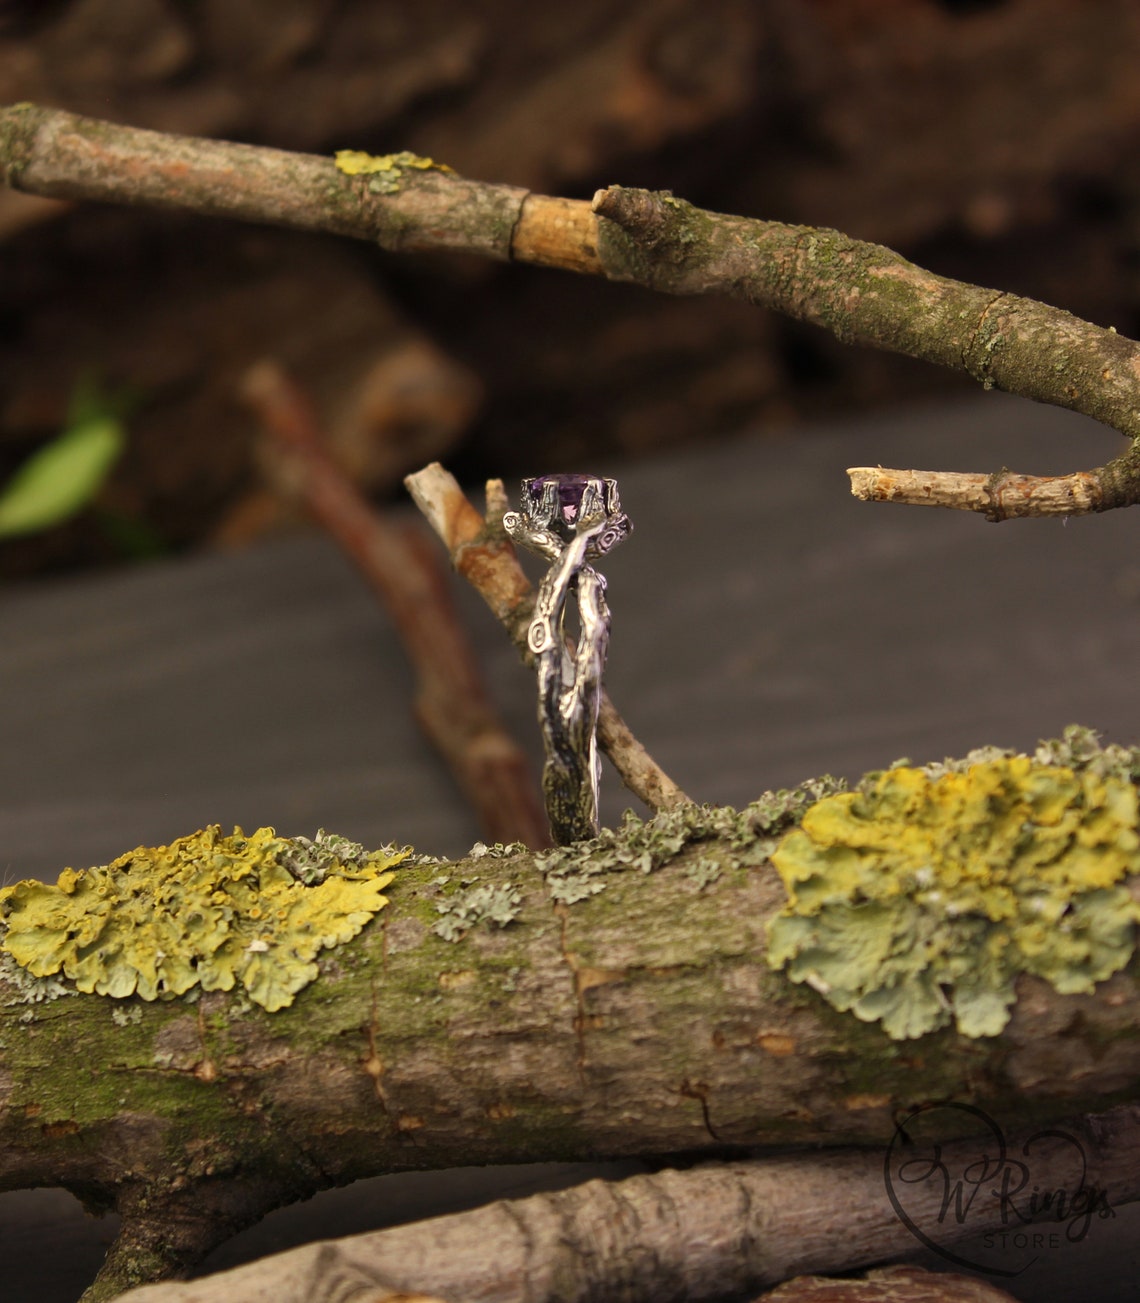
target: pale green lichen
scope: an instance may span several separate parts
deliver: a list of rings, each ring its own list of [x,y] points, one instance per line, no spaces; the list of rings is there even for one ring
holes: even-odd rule
[[[518,841],[506,844],[498,842],[491,845],[478,841],[473,845],[466,858],[471,859],[493,858],[497,859],[506,858],[526,853],[528,849],[525,843]]]
[[[13,1004],[28,1004],[39,1003],[78,994],[74,987],[54,976],[36,977],[20,966],[12,956],[3,949],[3,939],[7,929],[0,923],[0,980],[7,989],[9,1002]]]
[[[278,859],[303,885],[312,886],[323,882],[330,871],[337,872],[349,867],[364,868],[382,858],[387,857],[391,863],[408,861],[411,851],[390,845],[370,853],[362,845],[337,834],[328,833],[322,827],[313,839],[299,836],[281,840],[281,848],[277,853]]]
[[[338,170],[347,176],[369,176],[368,190],[375,194],[394,194],[400,190],[404,172],[410,170],[428,171],[433,170],[453,174],[453,168],[407,151],[377,156],[356,150],[340,150],[335,153],[335,163]]]
[[[1140,912],[1123,880],[1140,869],[1136,790],[1130,779],[1133,753],[1088,746],[1089,730],[1068,730],[1060,743],[1044,743],[1036,758],[996,753],[962,768],[949,764],[923,769],[899,767],[868,776],[856,791],[829,797],[812,806],[771,856],[790,897],[769,928],[769,963],[819,991],[830,1003],[867,1021],[878,1020],[893,1039],[915,1038],[954,1020],[959,1033],[973,1037],[997,1035],[1007,1023],[1018,973],[1036,974],[1062,993],[1088,992],[1131,959]],[[1074,763],[1054,763],[1061,754]]]
[[[699,857],[685,867],[685,874],[695,885],[698,890],[702,890],[716,881],[720,877],[722,870],[721,865],[714,859],[707,857]]]
[[[1135,783],[1140,777],[1140,748],[1126,747],[1116,744],[1102,745],[1096,730],[1075,723],[1065,727],[1061,738],[1040,740],[1033,754],[1038,764],[1067,766],[1079,770],[1089,770],[1103,777],[1111,776]],[[928,777],[936,778],[948,773],[963,773],[974,765],[1014,756],[1016,751],[990,745],[975,748],[961,758],[949,758],[919,766]],[[894,762],[891,768],[911,765],[909,758]],[[873,771],[864,781],[873,783],[879,775]]]
[[[388,902],[382,891],[394,876],[389,869],[411,853],[390,848],[368,854],[352,843],[320,833],[315,841],[283,839],[268,827],[247,836],[238,827],[230,837],[216,825],[160,848],[139,848],[105,866],[79,871],[66,868],[54,885],[28,880],[0,890],[0,913],[6,926],[0,949],[34,979],[65,978],[80,992],[152,1000],[241,987],[255,1003],[272,1012],[290,1005],[296,993],[318,976],[317,953],[351,939]],[[346,859],[335,856],[338,844]]]
[[[493,924],[503,928],[518,916],[522,895],[518,889],[509,883],[471,885],[437,903],[436,910],[441,916],[432,926],[431,931],[446,941],[457,942],[478,924]]]
[[[1076,769],[1088,770],[1103,777],[1115,777],[1135,783],[1140,777],[1140,748],[1115,745],[1102,746],[1096,731],[1073,723],[1064,729],[1062,739],[1041,740],[1036,750],[1035,759],[1042,764],[1068,765]]]
[[[567,903],[604,889],[604,876],[611,873],[633,870],[648,874],[682,850],[687,838],[684,819],[675,811],[662,812],[645,823],[628,809],[619,828],[602,828],[598,836],[565,846],[558,846],[535,857],[535,866],[544,876],[555,898]],[[587,890],[588,879],[594,879],[596,884]]]
[[[687,847],[706,841],[721,841],[728,847],[724,863],[734,866],[763,863],[777,843],[777,835],[814,802],[845,787],[843,780],[824,775],[795,788],[766,793],[743,809],[689,803],[659,812],[646,822],[627,809],[618,829],[603,828],[597,837],[547,851],[534,858],[556,903],[571,904],[604,890],[609,874],[633,871],[650,874],[677,858]],[[707,867],[690,872],[704,877],[703,886],[717,876]]]
[[[572,873],[552,876],[547,880],[552,900],[557,904],[570,905],[603,891],[607,885],[605,880],[590,877],[586,874],[576,874]]]

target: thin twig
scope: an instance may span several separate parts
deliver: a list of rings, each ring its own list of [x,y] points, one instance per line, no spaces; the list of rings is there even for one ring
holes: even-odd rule
[[[1004,468],[992,475],[863,467],[848,468],[852,495],[861,500],[935,506],[981,513],[994,522],[1017,517],[1071,516],[1101,512],[1121,502],[1106,502],[1104,489],[1121,463],[1133,461],[1132,452],[1091,472],[1083,471],[1061,476],[1043,477],[1015,474]]]
[[[437,462],[405,478],[405,484],[419,508],[446,546],[457,571],[475,587],[507,631],[527,666],[534,666],[534,658],[527,645],[527,633],[534,607],[534,592],[500,523],[507,502],[501,481],[493,480],[487,484],[488,520],[484,520],[466,498],[456,480]],[[607,694],[603,691],[598,720],[598,744],[610,759],[628,789],[653,810],[686,804],[690,800],[653,760],[616,711]]]
[[[435,561],[435,551],[417,529],[397,527],[376,514],[325,451],[317,419],[307,398],[276,364],[266,362],[252,368],[245,381],[244,394],[266,431],[291,462],[290,487],[354,561],[388,609],[417,675],[415,711],[422,727],[440,751],[478,815],[483,835],[492,842],[522,841],[534,849],[551,845],[545,819],[525,755],[497,718],[482,683],[475,657],[447,592],[446,576]]]
[[[426,160],[395,161],[384,174],[343,175],[332,159],[125,127],[29,104],[0,108],[0,177],[13,188],[49,197],[138,203],[324,231],[373,241],[392,251],[450,249],[604,276],[673,294],[726,294],[822,326],[844,341],[887,349],[968,373],[986,388],[996,388],[1087,414],[1133,439],[1140,438],[1140,344],[1041,302],[936,276],[886,248],[831,231],[707,212],[667,194],[613,186],[598,192],[592,203],[532,194],[516,187],[471,182]],[[1095,511],[1140,502],[1140,455],[1129,454],[1086,474]]]

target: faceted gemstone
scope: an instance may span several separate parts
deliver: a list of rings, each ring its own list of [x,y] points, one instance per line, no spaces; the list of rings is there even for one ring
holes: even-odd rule
[[[599,477],[585,474],[564,473],[541,476],[524,481],[524,492],[527,499],[526,507],[537,508],[542,504],[546,484],[553,484],[555,489],[556,522],[572,530],[581,512],[583,496],[591,486],[596,491],[599,505],[604,506],[606,499],[606,482]]]

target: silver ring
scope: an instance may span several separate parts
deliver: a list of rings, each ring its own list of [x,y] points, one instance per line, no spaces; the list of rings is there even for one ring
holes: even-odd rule
[[[615,480],[580,474],[557,474],[522,480],[520,512],[507,512],[502,521],[512,540],[552,563],[539,587],[527,643],[537,662],[539,722],[546,752],[542,787],[553,838],[558,845],[592,837],[599,833],[598,792],[600,773],[596,731],[610,627],[605,578],[592,565],[631,533],[632,524],[622,510]],[[566,607],[571,592],[576,594],[580,630],[576,648],[563,630]]]

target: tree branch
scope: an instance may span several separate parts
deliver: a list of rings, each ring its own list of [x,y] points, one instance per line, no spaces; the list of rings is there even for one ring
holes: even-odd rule
[[[264,362],[251,370],[244,383],[244,397],[257,414],[266,433],[289,459],[288,492],[304,501],[312,513],[353,560],[390,613],[417,676],[415,712],[420,724],[446,761],[477,814],[483,833],[491,843],[520,841],[537,850],[550,845],[546,819],[524,753],[499,720],[486,693],[472,649],[447,594],[444,574],[419,529],[400,529],[375,512],[326,453],[315,413],[306,397],[275,363]]]
[[[533,669],[536,661],[527,643],[527,632],[533,613],[535,596],[501,523],[508,502],[500,480],[487,482],[488,517],[486,522],[470,504],[456,481],[439,463],[434,463],[405,478],[405,484],[420,510],[446,546],[457,571],[475,587],[507,631],[525,664]],[[661,769],[635,737],[603,690],[598,719],[598,746],[608,756],[628,789],[653,810],[676,808],[690,799]]]
[[[598,275],[672,294],[725,294],[821,326],[846,343],[871,345],[965,372],[982,384],[1086,414],[1135,440],[1140,434],[1140,345],[1120,335],[1028,298],[958,282],[923,269],[883,246],[855,240],[834,231],[707,212],[669,194],[611,186],[587,202],[532,194],[516,187],[469,181],[426,159],[396,154],[385,160],[385,171],[345,175],[330,158],[129,128],[27,103],[0,109],[0,176],[10,187],[47,197],[137,203],[310,229],[374,241],[391,251],[447,249]],[[1129,455],[1084,474],[1088,499],[1099,511],[1140,501],[1140,465]],[[978,501],[973,508],[996,518],[994,505]],[[1038,505],[1035,490],[1022,506]]]
[[[1133,1098],[1140,1081],[1140,958],[1083,994],[1060,994],[1050,982],[1020,973],[1011,1019],[998,1036],[943,1028],[900,1042],[767,964],[770,926],[789,898],[769,859],[775,840],[815,798],[812,788],[768,795],[743,812],[688,806],[556,852],[476,855],[454,863],[402,863],[386,893],[391,902],[358,935],[323,952],[315,978],[273,1011],[253,1003],[241,985],[161,999],[79,993],[52,972],[37,980],[14,961],[12,888],[3,901],[9,932],[0,945],[0,1191],[57,1183],[95,1207],[121,1210],[122,1234],[90,1299],[104,1299],[131,1283],[178,1272],[270,1209],[328,1187],[387,1171],[484,1164],[672,1154],[747,1156],[757,1144],[886,1144],[899,1117],[931,1100],[961,1100],[1020,1127]],[[205,929],[201,908],[169,912],[171,882],[164,882],[164,905],[134,894],[112,937],[86,945],[82,972],[97,977],[102,955],[182,956],[179,924]],[[50,912],[22,938],[44,960],[69,930]],[[948,1108],[939,1140],[972,1134],[976,1115]],[[190,863],[186,883],[209,882],[223,856]],[[107,920],[99,894],[84,933],[96,939]],[[303,942],[284,931],[240,954]],[[987,951],[958,955],[971,973],[992,959]],[[74,892],[82,875],[61,877],[60,898]],[[38,882],[21,899],[45,901]]]
[[[657,1172],[616,1182],[596,1180],[565,1192],[543,1194],[337,1241],[306,1246],[187,1284],[159,1284],[129,1294],[123,1303],[226,1303],[233,1299],[272,1299],[277,1303],[329,1303],[348,1274],[357,1285],[503,1303],[557,1303],[614,1296],[631,1303],[682,1298],[692,1303],[740,1297],[807,1273],[845,1272],[912,1254],[921,1246],[889,1200],[884,1178],[885,1141],[878,1150],[843,1150]],[[1033,1188],[1053,1192],[1054,1204],[1036,1226],[1063,1235],[1071,1219],[1077,1230],[1086,1202],[1068,1203],[1080,1188],[1097,1199],[1087,1237],[1090,1250],[1098,1240],[1095,1220],[1140,1197],[1140,1128],[1135,1107],[1056,1125],[1044,1139],[1025,1132],[1006,1141],[1010,1174],[1028,1156]],[[998,1191],[1005,1169],[988,1138],[942,1146],[938,1158],[953,1179],[972,1164],[987,1163],[988,1176],[966,1218],[946,1217],[945,1190],[936,1178],[908,1185],[894,1177],[907,1199],[905,1211],[915,1228],[947,1252],[988,1232],[1011,1231],[1027,1196],[1003,1202]],[[931,1159],[931,1151],[913,1145],[906,1156],[914,1168]],[[940,1299],[939,1276],[930,1276],[920,1299]],[[894,1297],[864,1290],[854,1298]],[[1064,1190],[1066,1202],[1062,1212],[1055,1197]]]
[[[1140,445],[1134,445],[1128,452],[1097,469],[1060,476],[1042,477],[1015,474],[1004,468],[990,475],[889,469],[881,467],[848,468],[852,495],[860,500],[934,506],[978,512],[994,523],[1010,518],[1084,515],[1135,504],[1140,498]]]

